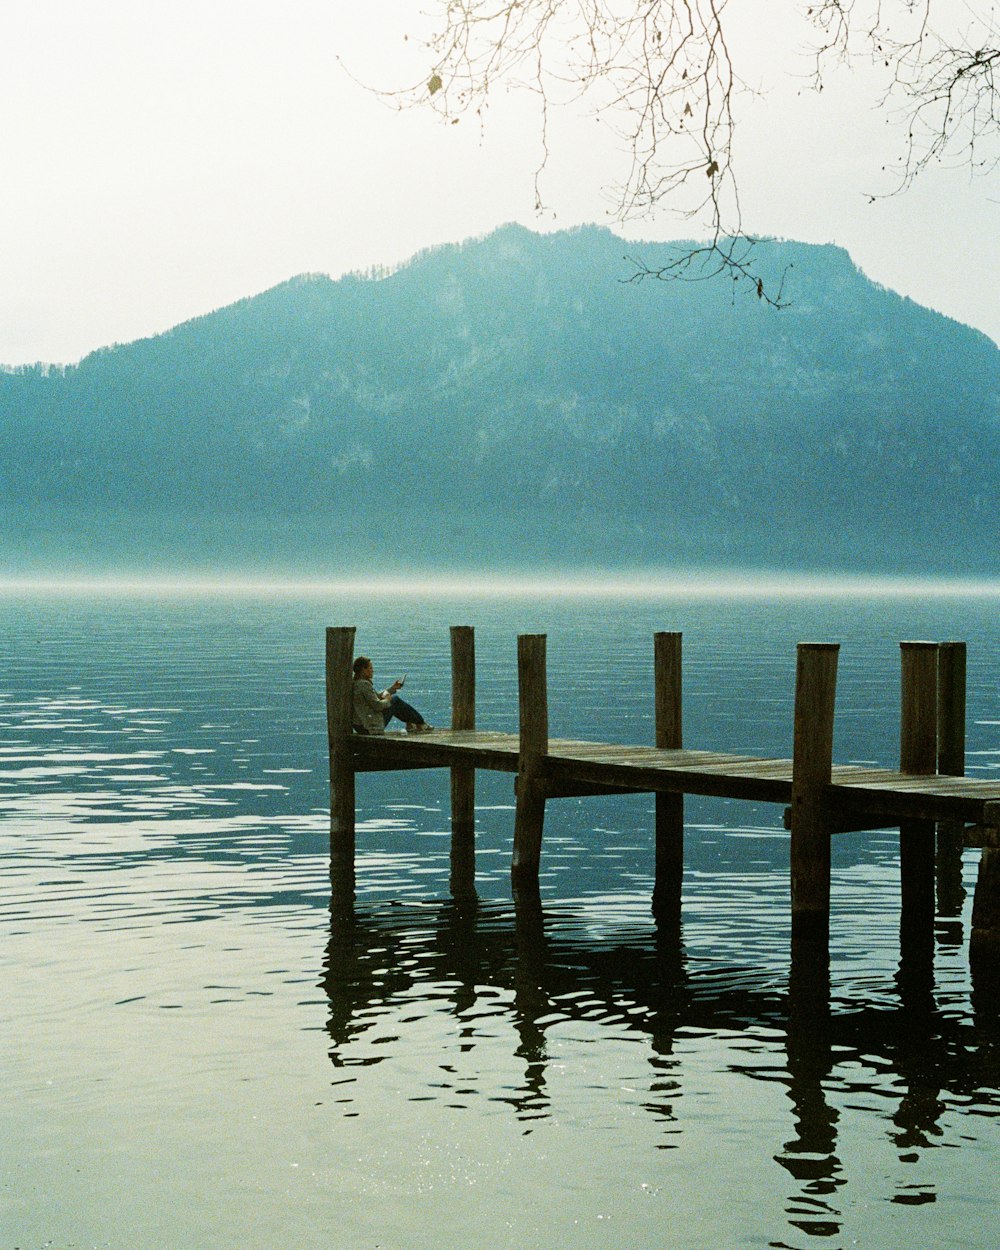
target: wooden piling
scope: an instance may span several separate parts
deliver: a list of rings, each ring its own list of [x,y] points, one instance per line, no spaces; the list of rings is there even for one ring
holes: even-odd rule
[[[452,835],[451,848],[451,891],[454,896],[467,896],[474,893],[475,861],[474,827],[475,823],[475,771],[473,767],[453,766],[450,771]],[[474,629],[469,626],[452,626],[451,631],[452,709],[451,728],[457,731],[475,731],[475,650]]]
[[[545,635],[522,635],[518,637],[519,749],[513,856],[511,874],[514,893],[528,895],[537,892],[545,806],[544,759],[548,752],[548,721]]]
[[[965,776],[967,650],[965,641],[946,641],[938,644],[938,660],[937,771],[940,775]],[[943,820],[937,824],[937,850],[936,877],[938,914],[944,916],[960,916],[965,894],[962,882],[963,821]]]
[[[790,813],[791,835],[791,893],[793,942],[816,941],[829,943],[831,817],[822,795],[831,778],[836,684],[839,644],[799,643],[798,647],[794,714],[792,798]]]
[[[974,897],[970,943],[970,958],[975,970],[986,971],[989,975],[990,983],[1000,988],[1000,848],[984,848],[980,863]]]
[[[934,642],[901,642],[901,661],[900,772],[914,775],[933,775],[937,767],[938,739],[938,645]],[[933,821],[908,820],[900,823],[901,917],[901,940],[928,943],[933,937],[935,896],[935,825]]]
[[[512,877],[515,899],[537,898],[545,805],[550,796],[654,792],[657,797],[655,914],[661,938],[676,932],[676,926],[659,922],[679,917],[682,870],[683,806],[671,796],[692,793],[761,802],[790,802],[793,962],[797,952],[811,968],[829,937],[831,832],[883,828],[886,820],[901,822],[901,940],[909,984],[927,985],[926,970],[933,970],[935,821],[958,821],[965,845],[985,847],[973,913],[972,953],[980,953],[979,974],[1000,969],[1000,782],[964,776],[965,647],[960,643],[901,643],[901,771],[832,766],[838,644],[800,643],[797,658],[793,760],[755,759],[681,747],[681,634],[654,635],[655,748],[548,739],[545,635],[525,635],[518,639],[519,734],[476,731],[474,637],[470,627],[452,628],[453,731],[414,737],[400,734],[351,736],[354,627],[326,630],[326,685],[331,795],[331,882],[334,903],[353,901],[355,842],[355,772],[450,768],[453,786],[453,891],[474,889],[474,769],[518,772]]]
[[[655,796],[655,873],[652,906],[654,914],[663,919],[680,914],[683,873],[684,802],[683,794],[657,792]],[[682,633],[657,632],[654,636],[654,676],[655,744],[658,749],[682,749]]]
[[[356,627],[331,627],[326,629],[326,693],[331,799],[331,874],[343,883],[345,877],[353,881],[355,846],[355,776],[351,747],[353,708],[353,679],[352,666]]]

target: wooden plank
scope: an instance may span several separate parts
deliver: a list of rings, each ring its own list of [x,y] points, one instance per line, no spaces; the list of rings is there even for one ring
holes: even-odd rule
[[[683,768],[728,763],[751,763],[756,758],[742,754],[701,750],[687,750],[652,752],[646,750],[650,758],[659,761],[665,767],[679,767]]]
[[[995,781],[976,777],[947,776],[938,774],[923,776],[888,770],[849,768],[834,766],[832,773],[833,784],[862,788],[905,789],[923,788],[930,792],[974,796],[989,799],[1000,797],[1000,779]]]
[[[618,763],[626,762],[633,760],[640,762],[644,759],[656,759],[656,754],[652,751],[645,755],[640,749],[622,746],[609,745],[599,747],[595,746],[558,749],[548,752],[563,757],[580,759],[597,762]]]
[[[631,766],[642,768],[659,768],[665,771],[673,770],[690,771],[718,768],[723,769],[727,766],[753,766],[757,761],[752,757],[727,755],[708,752],[665,752],[650,748],[627,748],[616,750],[582,750],[574,749],[550,749],[550,757],[589,763]]]
[[[572,778],[599,783],[604,782],[655,792],[700,794],[710,796],[742,798],[770,802],[788,802],[791,792],[791,782],[780,778],[759,778],[751,776],[731,776],[726,774],[622,763],[614,764],[549,756],[545,764],[547,776],[565,779]]]
[[[418,760],[412,757],[408,759],[387,757],[374,761],[355,760],[355,774],[426,770],[433,769],[450,768],[450,763],[439,760]]]
[[[395,771],[412,769],[451,768],[456,764],[456,755],[447,748],[435,748],[430,744],[405,752],[380,752],[356,757],[355,768],[357,772]],[[485,770],[513,774],[517,772],[516,758],[505,752],[497,754],[484,749],[479,751],[464,751],[461,756],[461,764]]]
[[[903,776],[898,769],[894,770],[853,765],[836,765],[832,766],[831,775],[833,781],[838,784],[860,784],[886,782],[899,779]]]
[[[725,752],[680,749],[676,750],[661,749],[645,745],[611,744],[555,739],[549,743],[549,754],[589,758],[606,754],[618,758],[636,758],[662,761],[666,767],[675,764],[685,765],[697,762],[749,761],[756,757]]]
[[[854,790],[862,794],[882,793],[886,795],[921,794],[938,797],[952,797],[957,801],[968,800],[986,803],[998,800],[997,788],[994,783],[977,783],[972,779],[952,779],[940,777],[925,778],[913,777],[901,777],[882,780],[872,783],[856,781],[844,785],[836,777],[832,784],[843,790]]]
[[[881,790],[887,793],[942,793],[949,794],[958,792],[952,785],[939,783],[936,779],[900,774],[894,778],[881,780],[874,783],[863,781],[852,783],[851,788],[868,791]]]
[[[737,763],[699,765],[697,771],[708,774],[723,773],[736,777],[750,777],[785,778],[791,782],[793,766],[791,759],[762,759]]]
[[[546,779],[544,786],[546,799],[575,798],[593,796],[620,795],[649,792],[632,786],[622,786],[603,783],[592,783]]]
[[[441,731],[416,735],[389,733],[382,735],[354,735],[351,743],[358,771],[392,770],[409,767],[450,767],[457,763],[467,766],[484,768],[494,771],[517,772],[517,738],[512,735],[460,734]]]
[[[840,786],[833,784],[825,792],[825,799],[836,813],[863,812],[873,815],[885,815],[891,824],[907,818],[930,820],[959,819],[972,823],[989,823],[983,818],[987,803],[981,798],[953,794],[937,795],[919,791],[908,792],[900,790]]]
[[[611,763],[634,762],[638,765],[657,764],[664,767],[689,766],[694,763],[703,763],[735,761],[741,758],[715,755],[711,753],[679,752],[660,751],[655,748],[613,745],[599,746],[594,744],[576,745],[566,745],[554,742],[550,747],[550,756]]]
[[[489,733],[482,731],[466,731],[435,729],[421,734],[413,734],[401,732],[388,732],[383,735],[371,735],[370,741],[389,745],[400,744],[410,747],[428,743],[453,747],[460,752],[463,748],[474,749],[485,747],[505,750],[514,755],[518,754],[519,744],[518,734],[506,733]],[[360,739],[364,739],[365,735],[356,735]]]

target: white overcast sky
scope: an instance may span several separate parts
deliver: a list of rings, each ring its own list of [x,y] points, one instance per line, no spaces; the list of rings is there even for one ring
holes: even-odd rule
[[[394,86],[422,65],[419,41],[420,11],[434,7],[428,0],[0,0],[0,363],[72,362],[94,348],[151,334],[305,272],[340,273],[403,260],[423,247],[478,235],[511,220],[542,230],[608,219],[606,187],[614,178],[616,156],[607,131],[583,113],[559,120],[542,188],[548,211],[535,214],[532,172],[538,160],[538,128],[527,97],[497,96],[483,133],[468,123],[445,127],[430,114],[394,112],[344,70],[373,85]],[[797,0],[730,0],[733,51],[746,76],[764,94],[738,102],[737,152],[746,227],[765,234],[844,246],[869,277],[1000,339],[1000,182],[955,169],[937,169],[904,195],[870,203],[866,193],[887,189],[880,167],[899,153],[901,137],[877,108],[877,90],[865,72],[838,75],[819,97],[803,89],[805,25]],[[694,229],[663,210],[625,232],[634,239],[690,237]],[[942,0],[961,17],[965,0]]]

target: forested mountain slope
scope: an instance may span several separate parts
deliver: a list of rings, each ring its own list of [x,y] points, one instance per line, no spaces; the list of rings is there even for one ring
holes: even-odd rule
[[[426,252],[387,277],[303,277],[147,340],[103,350],[64,370],[23,369],[0,374],[2,572],[52,568],[247,568],[320,573],[365,568],[660,568],[692,565],[967,573],[992,572],[1000,492],[1000,349],[984,336],[869,282],[841,249],[780,242],[759,245],[762,264],[785,275],[789,306],[777,312],[726,282],[628,284],[628,253],[654,266],[671,252],[665,245],[627,244],[598,227],[545,236],[509,226],[484,239]]]

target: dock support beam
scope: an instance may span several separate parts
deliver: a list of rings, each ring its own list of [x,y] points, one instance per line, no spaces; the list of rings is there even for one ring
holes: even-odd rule
[[[938,644],[934,642],[901,642],[901,691],[900,772],[916,775],[933,775],[937,768],[938,736]],[[901,919],[901,940],[907,947],[932,945],[935,907],[935,825],[933,821],[909,820],[900,823]]]
[[[467,897],[474,894],[475,864],[475,768],[455,766],[450,769],[452,837],[451,846],[451,891],[454,897]],[[452,711],[451,728],[456,731],[475,730],[475,644],[473,627],[453,626],[450,631],[452,682]]]
[[[545,635],[520,635],[518,641],[519,729],[520,736],[513,853],[511,876],[514,896],[537,894],[545,804],[544,759],[548,752],[548,721]]]
[[[797,662],[793,740],[793,770],[791,816],[791,892],[793,945],[806,941],[829,942],[831,815],[824,803],[823,792],[831,781],[836,682],[839,644],[799,643],[797,650]]]
[[[355,849],[355,776],[351,743],[353,703],[353,679],[352,666],[356,627],[331,627],[326,629],[326,692],[331,800],[331,878],[353,894]]]
[[[965,642],[947,641],[939,644],[938,665],[937,772],[949,776],[965,776],[965,746],[967,648]],[[962,860],[964,821],[946,820],[937,823],[937,905],[939,915],[953,917],[960,916],[964,899],[962,879]]]
[[[656,792],[655,797],[655,872],[652,908],[657,918],[673,920],[680,917],[683,873],[684,794]],[[682,749],[682,634],[659,632],[654,635],[655,744],[658,749]]]

